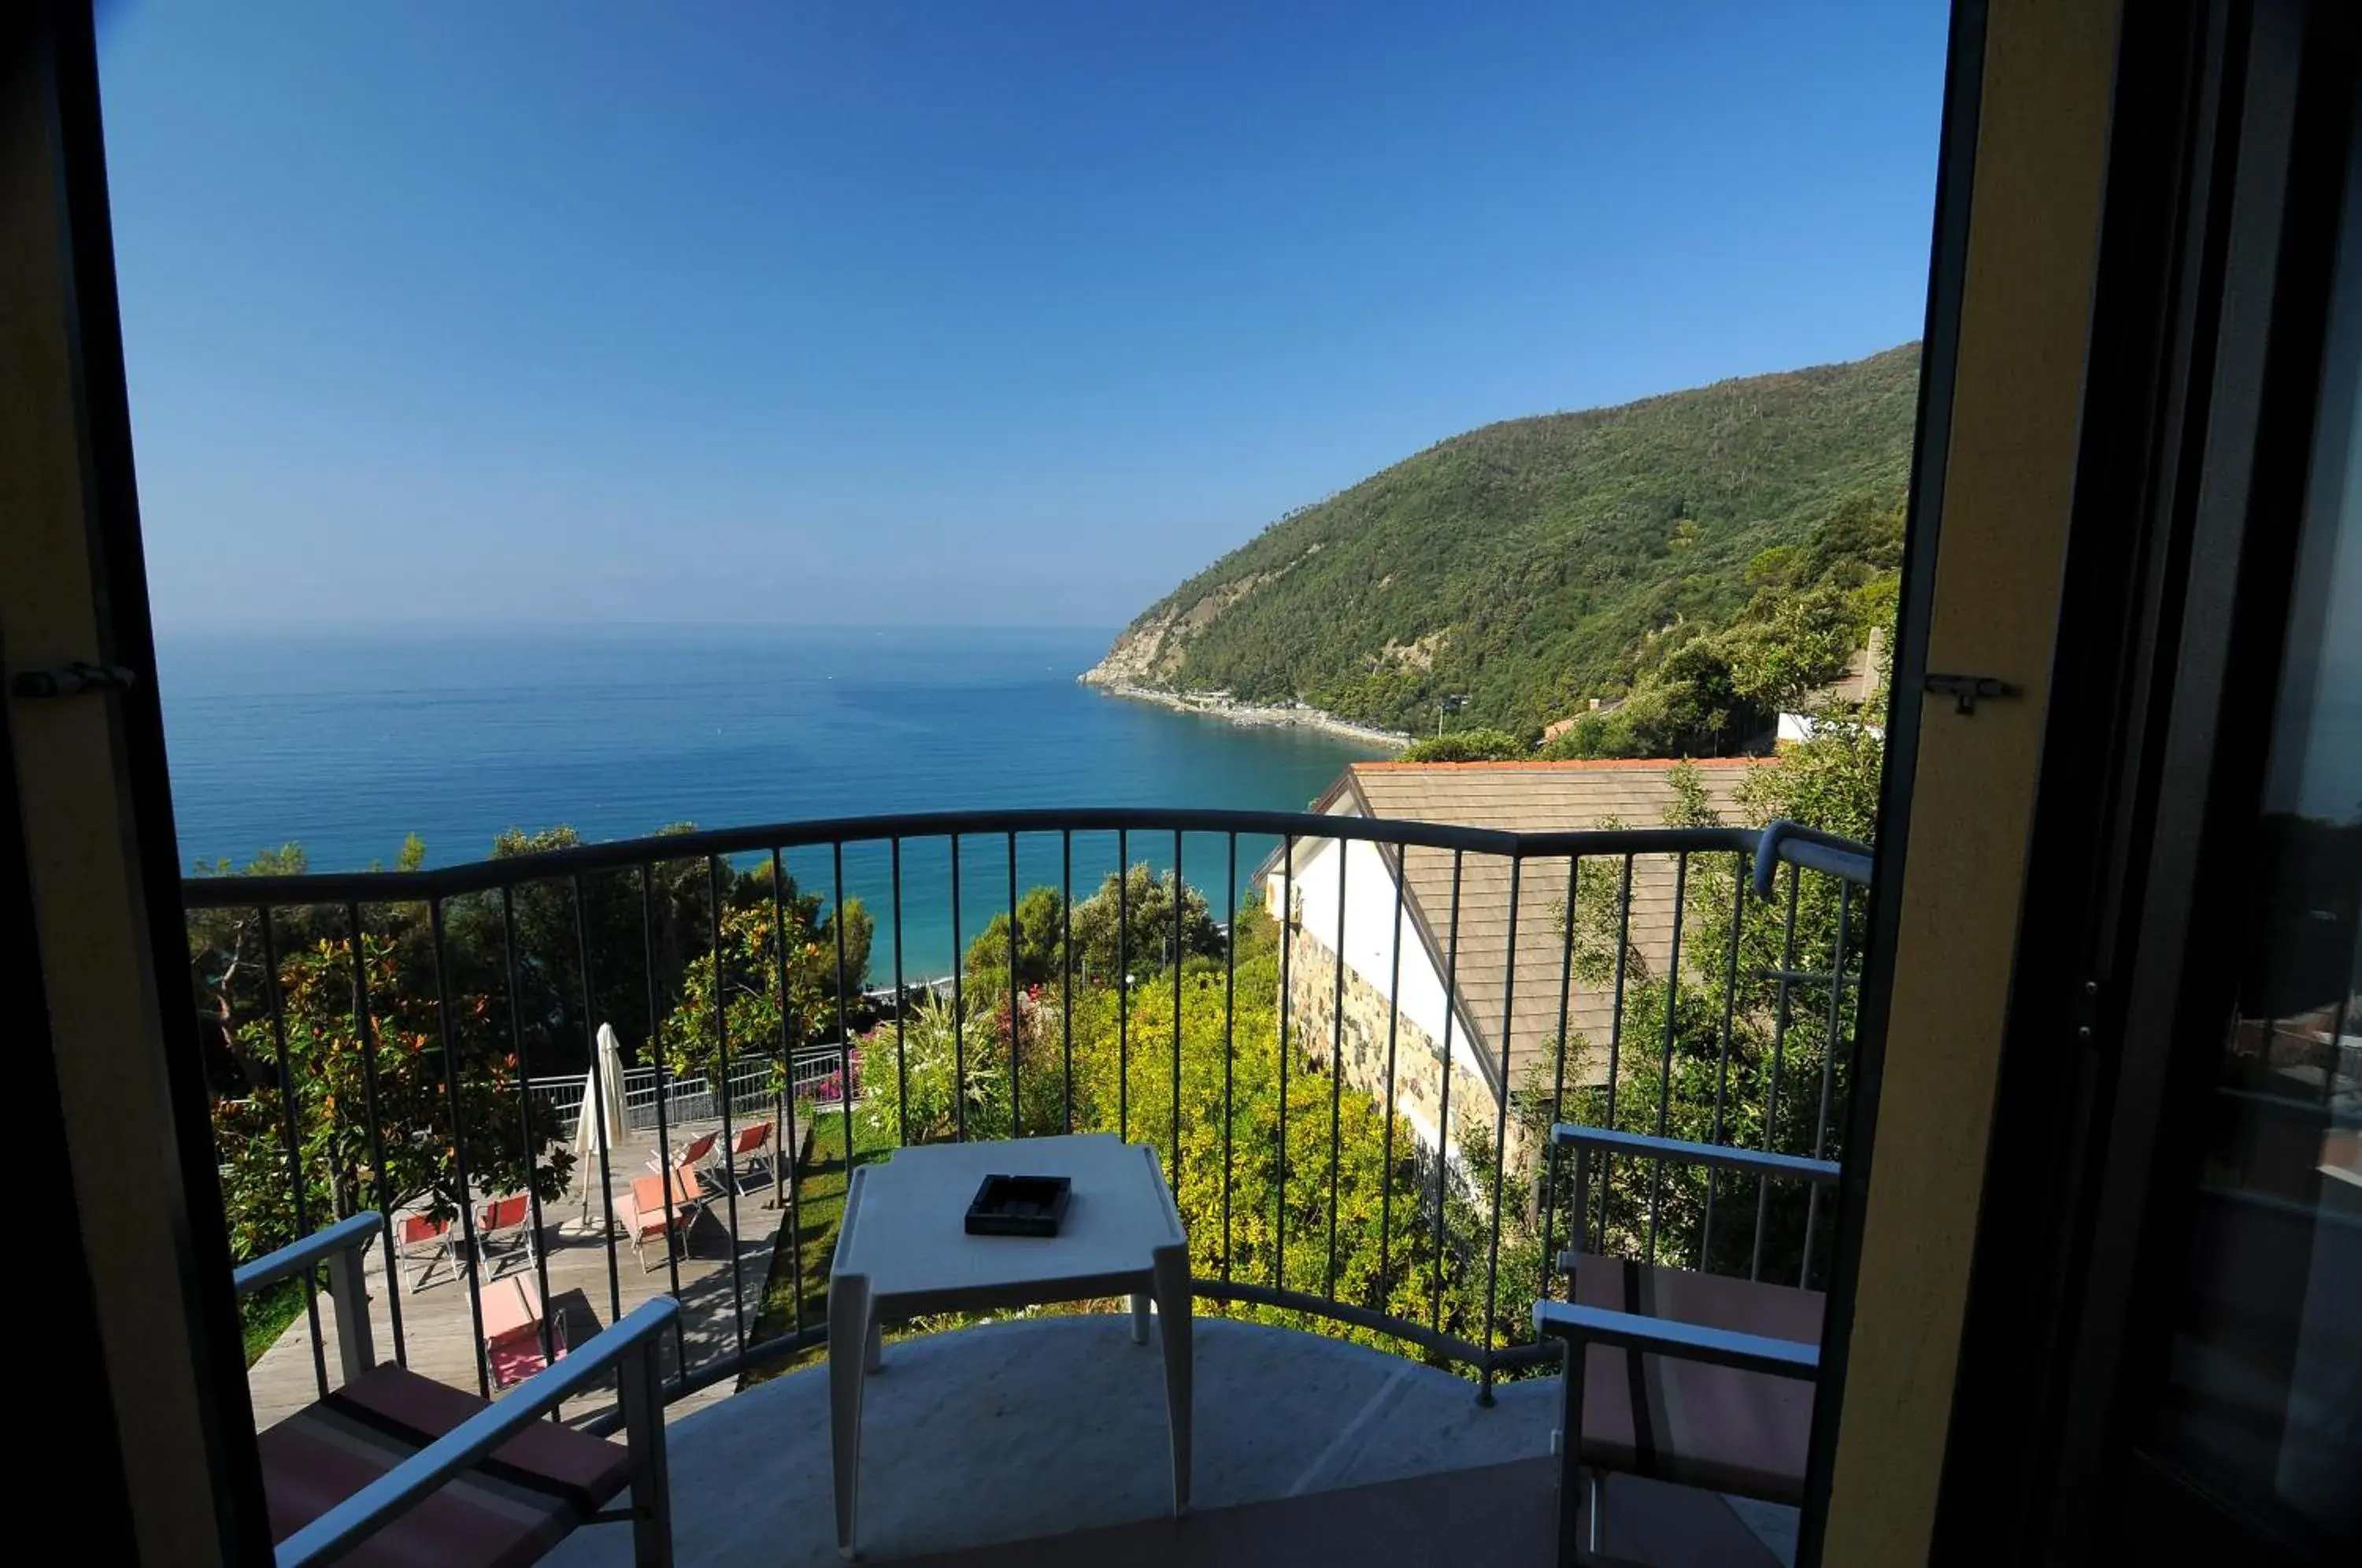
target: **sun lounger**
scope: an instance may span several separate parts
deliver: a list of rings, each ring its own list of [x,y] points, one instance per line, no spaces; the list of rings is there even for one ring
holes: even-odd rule
[[[772,1156],[767,1147],[773,1132],[773,1123],[766,1121],[738,1130],[730,1146],[719,1162],[722,1190],[737,1192],[742,1197],[756,1184],[756,1170],[761,1170],[761,1182],[767,1183],[773,1178],[770,1165]],[[744,1175],[739,1171],[742,1159],[745,1163]]]
[[[526,1194],[519,1193],[494,1198],[479,1211],[477,1237],[480,1260],[491,1275],[499,1272],[492,1266],[496,1254],[522,1258],[530,1268],[538,1250],[533,1224],[531,1198]]]
[[[653,1175],[635,1178],[617,1205],[616,1214],[642,1263],[645,1273],[654,1271],[645,1248],[650,1241],[663,1241],[668,1256],[673,1238],[686,1236],[701,1206],[698,1176],[686,1164],[672,1173],[669,1212],[667,1206],[666,1177]]]
[[[503,1389],[565,1357],[567,1351],[564,1318],[548,1319],[537,1278],[530,1273],[496,1278],[480,1287],[484,1348],[493,1386]]]
[[[407,1277],[408,1289],[414,1294],[424,1287],[437,1261],[448,1264],[453,1277],[458,1277],[459,1236],[454,1220],[436,1220],[424,1213],[403,1214],[397,1224],[397,1244],[402,1263],[418,1264],[415,1274]]]

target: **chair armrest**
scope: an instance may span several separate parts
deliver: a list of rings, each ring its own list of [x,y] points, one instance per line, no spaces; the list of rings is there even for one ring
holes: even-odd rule
[[[1819,1364],[1818,1345],[1551,1300],[1546,1298],[1536,1302],[1533,1316],[1538,1333],[1567,1342],[1573,1354],[1590,1344],[1628,1347],[1688,1360],[1806,1381],[1816,1381]]]
[[[1588,1127],[1572,1122],[1553,1125],[1550,1139],[1554,1145],[1580,1150],[1594,1148],[1642,1159],[1669,1160],[1769,1176],[1793,1177],[1832,1186],[1839,1177],[1840,1168],[1836,1162]]]
[[[653,1353],[655,1338],[677,1317],[679,1304],[670,1297],[649,1300],[563,1360],[526,1379],[499,1399],[280,1542],[275,1554],[276,1568],[289,1568],[332,1560],[390,1522],[458,1473],[530,1426],[564,1399],[576,1397],[625,1357]]]
[[[337,1255],[359,1249],[378,1235],[381,1225],[380,1214],[367,1210],[323,1229],[236,1269],[233,1278],[236,1291],[239,1298],[282,1279],[305,1274]]]

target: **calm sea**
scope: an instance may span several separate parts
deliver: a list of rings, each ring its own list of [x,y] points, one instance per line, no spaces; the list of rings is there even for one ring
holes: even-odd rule
[[[1098,695],[1073,679],[1107,647],[1109,631],[668,629],[633,627],[493,633],[440,628],[345,634],[188,633],[160,638],[160,663],[180,846],[188,860],[245,862],[263,848],[297,842],[320,871],[392,863],[409,832],[423,836],[430,866],[481,858],[500,830],[570,824],[590,840],[640,836],[674,822],[714,827],[880,812],[1029,806],[1124,805],[1299,809],[1367,747],[1305,729],[1251,729]],[[902,885],[906,974],[940,973],[952,955],[948,845],[940,839],[906,845]],[[962,933],[970,935],[1008,900],[1005,839],[962,844]],[[865,898],[880,921],[873,975],[890,975],[888,857],[856,849],[845,856],[846,893]],[[1223,841],[1192,836],[1184,845],[1184,873],[1222,910]],[[1076,836],[1074,883],[1086,891],[1117,863],[1112,834]],[[1059,879],[1059,843],[1054,835],[1021,843],[1021,887]],[[807,887],[827,893],[832,869],[824,849],[791,856],[790,868]],[[1172,845],[1133,844],[1131,858],[1169,867]],[[1268,845],[1241,840],[1242,878]]]

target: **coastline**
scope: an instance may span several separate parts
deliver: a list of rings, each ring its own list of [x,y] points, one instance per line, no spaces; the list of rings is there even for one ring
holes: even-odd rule
[[[1297,726],[1315,729],[1366,744],[1400,749],[1411,743],[1410,735],[1350,721],[1308,705],[1276,706],[1238,702],[1225,696],[1193,696],[1116,680],[1094,679],[1087,675],[1076,679],[1105,695],[1152,703],[1179,712],[1217,718],[1244,727]]]

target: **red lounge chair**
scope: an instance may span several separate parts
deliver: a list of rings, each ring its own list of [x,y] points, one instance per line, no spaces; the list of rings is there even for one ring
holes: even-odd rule
[[[1557,1261],[1573,1271],[1572,1302],[1542,1299],[1533,1309],[1537,1331],[1566,1346],[1561,1434],[1560,1562],[1575,1564],[1602,1551],[1606,1474],[1617,1472],[1793,1505],[1803,1498],[1824,1302],[1820,1292],[1570,1252]],[[1587,1209],[1587,1154],[1595,1150],[1638,1160],[1672,1161],[1830,1185],[1839,1175],[1835,1163],[1563,1124],[1552,1128],[1552,1142],[1573,1152],[1576,1225]],[[1587,1529],[1578,1523],[1578,1498],[1587,1494]]]
[[[650,1240],[664,1241],[668,1257],[674,1236],[686,1237],[701,1206],[699,1179],[691,1167],[685,1164],[672,1173],[669,1213],[667,1208],[666,1177],[653,1175],[635,1178],[616,1209],[616,1218],[634,1245],[645,1273],[654,1271],[644,1248]]]
[[[496,1277],[498,1271],[491,1267],[496,1252],[511,1257],[521,1256],[529,1267],[534,1264],[538,1247],[532,1219],[532,1203],[528,1194],[519,1193],[495,1198],[484,1206],[478,1214],[478,1250],[482,1264]]]
[[[258,1441],[277,1568],[336,1561],[378,1568],[512,1568],[534,1562],[580,1524],[611,1520],[630,1523],[639,1568],[669,1568],[671,1540],[657,1346],[679,1310],[670,1297],[646,1302],[565,1363],[527,1378],[494,1405],[389,1364],[375,1367],[361,1260],[381,1221],[364,1212],[237,1270],[239,1296],[326,1265],[344,1380],[340,1387],[261,1434]],[[611,1374],[618,1389],[627,1442],[621,1446],[540,1419],[561,1402],[601,1387]],[[601,1511],[627,1492],[622,1509]]]
[[[720,1163],[722,1186],[724,1191],[734,1190],[742,1197],[756,1184],[756,1172],[759,1165],[763,1172],[762,1180],[767,1183],[771,1178],[767,1145],[773,1131],[773,1123],[766,1121],[738,1131]],[[746,1163],[743,1178],[739,1167],[742,1159]]]
[[[701,1168],[712,1155],[720,1136],[719,1132],[702,1134],[684,1147],[670,1163],[673,1167],[682,1169]],[[667,1165],[662,1149],[650,1152],[646,1161],[646,1169],[652,1174],[660,1174]]]
[[[416,1273],[405,1281],[412,1294],[423,1289],[436,1262],[447,1263],[455,1278],[458,1271],[458,1237],[451,1219],[435,1220],[423,1213],[402,1215],[396,1231],[401,1261],[420,1264]]]

